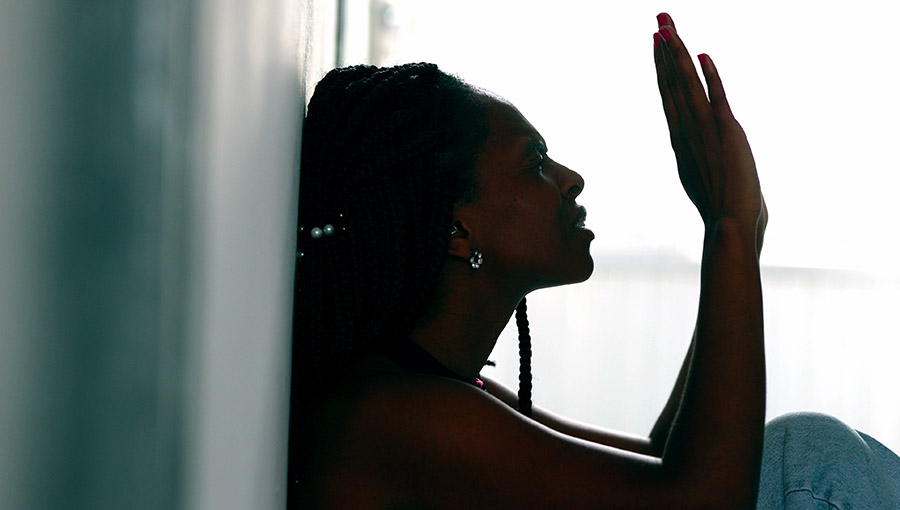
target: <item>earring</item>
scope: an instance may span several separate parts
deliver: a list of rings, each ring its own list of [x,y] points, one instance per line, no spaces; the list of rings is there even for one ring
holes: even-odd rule
[[[483,254],[479,250],[475,249],[470,249],[470,257],[469,261],[472,269],[475,270],[479,270],[484,261]]]

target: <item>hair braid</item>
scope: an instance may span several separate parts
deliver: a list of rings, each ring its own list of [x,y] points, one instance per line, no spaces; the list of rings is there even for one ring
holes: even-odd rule
[[[527,312],[526,298],[523,297],[516,309],[515,317],[518,331],[519,347],[519,378],[518,401],[518,410],[527,417],[531,417],[532,413],[532,385],[531,362],[531,342]]]
[[[306,229],[298,234],[298,261],[295,285],[294,336],[294,391],[298,394],[350,359],[408,334],[436,290],[440,271],[446,258],[454,204],[476,197],[475,166],[478,151],[487,136],[487,114],[474,89],[430,64],[410,64],[389,68],[356,66],[330,71],[319,83],[309,103],[303,129],[301,156],[299,224]],[[334,224],[337,234],[313,240],[308,233],[312,227]]]
[[[302,469],[304,416],[321,392],[324,380],[354,358],[407,336],[436,294],[440,273],[447,257],[454,204],[473,201],[479,194],[475,178],[477,156],[488,134],[487,111],[476,90],[431,64],[409,64],[390,68],[358,66],[332,70],[319,82],[308,106],[302,130],[297,249],[293,330],[289,503],[296,499]],[[335,234],[312,239],[310,230],[330,224],[335,227]]]

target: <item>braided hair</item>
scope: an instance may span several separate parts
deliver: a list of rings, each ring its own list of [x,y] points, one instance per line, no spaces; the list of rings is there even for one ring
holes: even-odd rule
[[[527,315],[527,309],[526,298],[523,297],[516,309],[515,316],[518,331],[519,351],[519,385],[517,402],[519,412],[528,417],[532,417],[532,395],[531,354],[531,342],[529,326]]]
[[[356,66],[332,70],[319,82],[310,101],[302,131],[297,262],[294,303],[291,408],[291,465],[294,470],[297,423],[325,377],[351,360],[409,335],[437,291],[440,273],[447,257],[454,204],[475,202],[480,194],[475,176],[478,155],[490,131],[486,104],[477,90],[432,64],[418,63],[386,68]],[[523,299],[520,320],[520,338],[528,336]],[[530,414],[530,379],[528,375],[527,408]]]
[[[488,134],[486,113],[474,89],[430,64],[411,64],[388,68],[357,66],[333,70],[322,79],[310,101],[302,135],[299,214],[298,261],[295,279],[294,329],[294,359],[304,365],[295,374],[317,380],[350,359],[408,335],[435,291],[447,253],[454,203],[477,199],[475,172],[478,152]]]

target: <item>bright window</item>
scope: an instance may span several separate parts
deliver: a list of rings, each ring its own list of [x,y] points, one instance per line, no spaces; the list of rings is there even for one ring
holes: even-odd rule
[[[512,101],[547,139],[553,157],[584,175],[587,187],[578,201],[588,208],[588,225],[598,236],[592,248],[598,270],[585,284],[537,292],[529,298],[534,340],[535,402],[571,417],[645,434],[665,402],[689,341],[696,312],[703,223],[680,187],[655,81],[651,47],[657,12],[669,11],[693,54],[708,52],[718,67],[735,114],[749,135],[771,216],[762,260],[766,311],[770,417],[796,409],[829,412],[900,450],[900,411],[895,394],[900,385],[900,324],[892,317],[900,307],[900,243],[898,239],[900,164],[895,153],[900,135],[893,20],[900,19],[900,4],[865,0],[851,7],[829,8],[814,2],[633,2],[434,0],[345,0],[343,64],[430,61]],[[493,356],[499,364],[492,374],[515,388],[517,362],[514,326],[503,333]]]

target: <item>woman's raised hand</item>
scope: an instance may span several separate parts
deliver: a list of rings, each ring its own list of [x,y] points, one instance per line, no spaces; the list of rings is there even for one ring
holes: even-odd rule
[[[756,228],[759,248],[767,219],[753,156],[744,132],[732,113],[714,63],[705,53],[698,55],[709,93],[707,98],[690,56],[669,15],[664,13],[658,15],[659,31],[654,36],[654,56],[660,93],[669,128],[671,143],[676,156],[680,180],[686,192],[699,211],[708,228],[727,218],[732,218]]]

